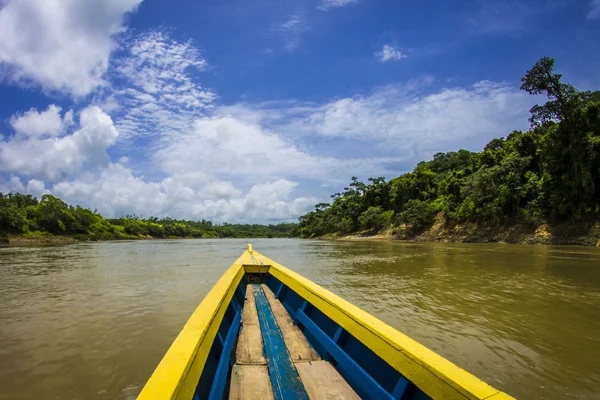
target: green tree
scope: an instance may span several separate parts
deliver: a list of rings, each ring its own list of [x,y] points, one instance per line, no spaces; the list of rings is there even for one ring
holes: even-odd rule
[[[42,230],[56,234],[79,233],[82,229],[73,215],[67,204],[63,201],[49,194],[45,194],[35,208],[34,213],[37,224]]]
[[[375,229],[383,225],[379,219],[384,213],[391,211],[396,215],[395,224],[407,224],[417,230],[427,227],[438,212],[443,211],[449,224],[461,221],[507,223],[545,219],[569,219],[600,216],[600,91],[579,91],[569,84],[562,81],[562,76],[554,71],[555,60],[544,56],[523,76],[521,89],[533,95],[546,96],[546,101],[531,108],[531,128],[528,132],[514,131],[507,136],[491,140],[480,153],[464,150],[435,154],[432,160],[420,162],[412,172],[408,172],[387,182],[383,177],[371,178],[366,185],[355,176],[342,193],[334,193],[330,206],[318,205],[315,211],[300,217],[298,233],[305,237],[336,233],[350,233],[360,229]]]

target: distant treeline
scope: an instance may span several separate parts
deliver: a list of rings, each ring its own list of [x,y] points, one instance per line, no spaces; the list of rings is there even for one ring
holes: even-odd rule
[[[218,225],[206,220],[194,221],[152,217],[145,219],[134,216],[129,216],[116,219],[105,219],[99,213],[80,206],[70,206],[60,199],[49,194],[43,195],[40,201],[31,195],[15,193],[0,194],[0,234],[18,234],[28,238],[41,238],[51,235],[69,235],[77,239],[98,240],[135,239],[147,237],[158,238],[178,238],[182,237],[205,238],[263,238],[290,237],[297,224],[285,223],[274,225],[246,224],[226,224]]]
[[[342,235],[364,230],[379,231],[391,227],[400,227],[415,234],[431,226],[437,214],[443,212],[445,223],[450,226],[466,222],[493,224],[506,224],[548,221],[558,222],[581,219],[597,219],[600,215],[600,91],[578,91],[571,85],[561,82],[561,75],[554,72],[554,60],[544,56],[522,78],[521,89],[532,95],[545,95],[548,101],[531,109],[531,130],[526,132],[514,131],[506,138],[493,139],[482,152],[461,151],[435,154],[433,160],[419,163],[413,171],[386,182],[384,178],[370,178],[367,184],[354,177],[344,192],[332,195],[333,202],[315,205],[315,210],[300,217],[298,234],[303,237],[312,237],[330,234]]]

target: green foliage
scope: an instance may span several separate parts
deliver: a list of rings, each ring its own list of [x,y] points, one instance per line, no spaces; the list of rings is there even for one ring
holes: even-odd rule
[[[406,224],[413,233],[428,228],[438,212],[444,212],[448,223],[459,223],[465,221],[503,223],[600,217],[600,91],[581,92],[561,80],[562,76],[554,72],[554,60],[544,56],[523,76],[521,89],[533,95],[544,95],[548,101],[531,109],[531,131],[514,131],[505,138],[492,139],[479,153],[464,150],[435,154],[432,160],[419,163],[414,170],[386,182],[383,177],[369,178],[367,184],[354,176],[343,192],[333,194],[331,203],[318,203],[314,210],[300,217],[298,224],[261,225],[255,224],[213,225],[211,221],[191,221],[152,217],[144,219],[133,216],[107,220],[95,212],[81,207],[72,207],[52,195],[44,195],[39,203],[33,196],[14,193],[0,195],[0,233],[36,235],[61,234],[96,240],[148,237],[162,238],[179,237],[214,238],[315,236],[347,234],[361,230],[381,231],[392,225]]]
[[[135,216],[129,216],[116,219],[105,219],[96,212],[79,206],[74,207],[49,194],[44,195],[40,201],[30,195],[11,193],[4,195],[0,192],[0,234],[20,234],[27,238],[36,239],[45,238],[52,235],[70,235],[79,240],[111,240],[145,238],[178,238],[182,237],[205,238],[256,238],[291,237],[297,229],[297,224],[287,223],[272,225],[248,224],[228,224],[218,225],[203,219],[199,221],[176,220],[169,218],[160,219],[156,217],[142,219]]]
[[[354,177],[344,192],[333,194],[331,204],[318,204],[316,209],[300,217],[297,234],[303,237],[351,233],[361,229],[381,230],[387,227],[392,215],[394,225],[406,224],[414,232],[428,228],[439,211],[444,212],[448,223],[471,222],[507,223],[546,220],[562,220],[600,216],[600,91],[582,92],[561,81],[562,76],[554,72],[554,60],[544,56],[523,76],[521,89],[533,95],[544,95],[548,101],[531,109],[531,130],[526,132],[514,131],[505,138],[494,139],[487,144],[482,152],[476,153],[465,150],[435,154],[432,160],[419,163],[413,171],[404,174],[386,183],[383,178],[370,178],[367,185]]]
[[[403,212],[398,215],[398,222],[410,225],[413,231],[418,231],[430,226],[433,221],[436,211],[434,206],[430,200],[425,201],[421,201],[417,199],[412,199],[407,202]]]
[[[360,226],[364,229],[370,229],[374,230],[379,231],[385,228],[390,225],[394,214],[393,210],[385,211],[380,207],[374,207],[372,206],[362,213],[359,219]]]
[[[45,194],[35,208],[33,212],[38,226],[44,231],[55,234],[76,233],[82,233],[82,228],[77,222],[67,204],[61,200],[49,194]]]

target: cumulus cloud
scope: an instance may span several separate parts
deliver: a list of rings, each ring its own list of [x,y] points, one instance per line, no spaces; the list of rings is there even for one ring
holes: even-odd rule
[[[600,0],[592,0],[590,4],[590,10],[587,16],[588,19],[591,20],[599,19],[600,17]]]
[[[51,137],[47,138],[15,136],[6,140],[0,140],[0,172],[17,173],[22,175],[47,179],[53,181],[63,178],[71,174],[79,172],[84,165],[93,167],[107,162],[106,149],[114,143],[118,135],[110,117],[99,108],[91,105],[80,112],[80,128],[71,134],[60,137]]]
[[[147,182],[141,177],[135,176],[130,169],[118,164],[111,164],[96,176],[89,175],[74,180],[57,183],[51,189],[52,193],[72,203],[84,204],[97,209],[105,216],[114,217],[132,213],[145,216],[168,216],[178,218],[204,218],[216,221],[243,222],[271,222],[294,219],[311,208],[317,200],[311,197],[293,197],[292,193],[297,186],[296,182],[283,179],[255,184],[244,194],[230,183],[214,180],[203,185],[197,189],[189,185],[189,176],[175,175],[160,182]],[[191,180],[197,184],[210,178],[206,176],[201,176]]]
[[[337,8],[352,4],[357,3],[360,1],[358,0],[322,0],[320,4],[317,8],[323,11],[327,11],[333,8]]]
[[[267,129],[258,123],[232,116],[229,112],[235,112],[248,107],[213,107],[216,94],[197,83],[193,71],[203,70],[207,63],[191,43],[174,40],[167,32],[144,33],[131,43],[127,55],[116,68],[127,85],[111,95],[115,101],[123,105],[124,112],[115,112],[115,123],[120,134],[119,139],[133,142],[140,139],[152,141],[152,158],[162,171],[170,175],[183,173],[187,171],[209,171],[213,174],[223,174],[239,180],[271,180],[286,177],[301,177],[313,179],[330,179],[346,180],[349,168],[357,167],[361,171],[367,170],[386,171],[382,164],[388,160],[350,159],[338,160],[334,158],[315,157],[282,138],[281,133]],[[292,23],[285,28],[290,30],[296,23]],[[190,98],[195,101],[183,101]],[[131,159],[127,165],[133,165]]]
[[[10,118],[10,123],[17,134],[33,137],[56,136],[60,134],[66,126],[73,124],[73,114],[72,110],[65,113],[64,120],[61,116],[61,107],[51,104],[46,111],[39,112],[33,108],[21,115],[16,115]]]
[[[0,193],[4,193],[15,192],[23,193],[26,191],[25,187],[18,176],[12,175],[4,180],[0,176]]]
[[[160,183],[144,182],[142,178],[134,176],[130,170],[118,164],[110,164],[97,175],[86,174],[73,180],[60,182],[54,185],[51,190],[53,194],[75,204],[84,204],[97,209],[106,217],[119,216],[134,212],[148,216],[153,215],[152,211],[161,211],[167,203],[166,194],[160,191]]]
[[[382,50],[375,53],[376,58],[381,62],[384,62],[394,60],[399,60],[407,58],[407,55],[400,50],[393,46],[388,44],[385,44],[382,49]]]
[[[5,194],[10,192],[27,193],[39,198],[48,192],[45,188],[44,182],[39,180],[33,179],[29,180],[25,185],[18,176],[12,175],[5,180],[4,181],[0,175],[0,192]]]
[[[47,193],[44,182],[39,180],[34,179],[30,179],[27,185],[26,189],[27,193],[31,194],[39,198],[40,197],[44,194]]]
[[[123,17],[125,13],[133,11],[141,0],[6,0],[0,9],[0,61],[8,66],[9,75],[5,78],[15,80],[29,80],[41,85],[45,89],[62,91],[78,96],[86,95],[103,82],[103,76],[108,67],[110,53],[115,49],[114,36],[124,30]]]
[[[194,129],[174,139],[156,153],[156,159],[161,166],[162,170],[170,174],[181,173],[188,170],[210,171],[214,174],[230,175],[242,180],[275,179],[282,177],[292,177],[316,180],[348,180],[348,171],[391,172],[385,170],[384,163],[391,160],[386,159],[318,157],[302,151],[292,144],[287,142],[278,134],[262,127],[258,124],[240,120],[231,116],[196,119]]]
[[[10,119],[16,134],[0,139],[0,190],[27,191],[38,196],[49,191],[71,203],[96,208],[107,217],[130,214],[212,219],[216,221],[240,222],[293,220],[353,176],[396,176],[436,152],[465,148],[478,150],[492,138],[506,135],[514,129],[527,127],[527,111],[534,99],[505,84],[483,81],[468,87],[438,88],[431,77],[382,87],[369,94],[316,103],[291,100],[262,103],[242,103],[219,107],[215,105],[216,94],[196,81],[208,64],[192,42],[175,40],[165,30],[132,36],[124,47],[124,56],[113,63],[111,88],[94,101],[102,106],[82,109],[76,125],[74,111],[64,111],[52,104],[45,111],[31,110]],[[275,31],[287,38],[300,31],[303,21],[292,17]],[[106,150],[117,145],[112,163]]]

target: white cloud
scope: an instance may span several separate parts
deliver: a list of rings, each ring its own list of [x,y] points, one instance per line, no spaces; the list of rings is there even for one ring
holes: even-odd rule
[[[117,69],[122,76],[128,79],[128,83],[133,85],[137,90],[132,90],[128,93],[143,102],[150,102],[168,100],[175,104],[188,109],[205,107],[209,103],[214,100],[215,94],[209,90],[204,90],[194,83],[188,72],[189,69],[203,70],[207,64],[191,41],[179,42],[169,37],[165,32],[155,31],[144,34],[133,40],[128,49],[130,56],[119,62]]]
[[[102,96],[96,92],[93,102],[103,106],[83,109],[76,127],[73,111],[64,112],[53,104],[44,111],[31,110],[10,120],[17,134],[0,140],[0,189],[25,190],[39,195],[49,191],[71,203],[96,208],[106,216],[130,214],[212,219],[216,221],[274,221],[295,218],[323,199],[319,197],[347,182],[352,175],[393,177],[436,152],[464,148],[479,150],[491,138],[508,135],[514,128],[527,128],[527,111],[534,99],[505,84],[483,81],[469,87],[436,88],[432,78],[378,88],[372,94],[338,99],[322,103],[309,103],[292,100],[262,103],[242,103],[221,107],[214,106],[216,94],[197,83],[198,74],[206,69],[207,63],[191,42],[174,40],[167,32],[161,31],[132,36],[124,49],[127,55],[113,63],[110,75],[116,78]],[[274,30],[285,39],[296,38],[306,28],[302,15],[295,14]],[[120,165],[109,162],[107,149],[116,144],[119,161]]]
[[[19,177],[12,174],[5,182],[0,175],[0,193],[5,193],[5,194],[10,192],[25,193],[31,194],[38,198],[47,192],[45,188],[44,182],[38,180],[32,179],[28,181],[26,187],[23,183]]]
[[[71,110],[65,114],[64,121],[60,115],[62,108],[55,105],[51,104],[46,111],[39,112],[33,108],[21,115],[11,117],[10,122],[17,134],[33,137],[54,136],[58,136],[66,126],[73,124],[73,113]]]
[[[195,82],[192,72],[205,70],[207,63],[190,41],[182,42],[173,39],[165,32],[157,31],[143,34],[131,40],[127,50],[127,56],[117,62],[115,68],[119,77],[125,80],[126,86],[118,90],[108,98],[106,108],[118,111],[122,106],[125,113],[117,119],[117,126],[123,140],[137,136],[159,136],[176,135],[190,128],[191,120],[212,108],[211,103],[216,99],[216,94]]]
[[[148,216],[158,214],[167,204],[166,194],[162,192],[158,183],[146,183],[141,178],[133,176],[130,170],[118,164],[111,164],[97,176],[86,174],[72,181],[65,181],[55,184],[50,191],[55,195],[72,204],[82,204],[99,210],[104,216],[115,217],[131,213]]]
[[[258,108],[244,114],[249,122],[253,120],[294,137],[309,136],[315,142],[314,135],[347,140],[352,147],[344,149],[346,153],[359,154],[364,151],[366,144],[371,149],[376,149],[380,159],[389,154],[400,160],[408,166],[431,156],[438,151],[448,151],[463,148],[479,151],[490,139],[507,135],[515,129],[528,129],[528,110],[536,100],[516,88],[500,83],[481,81],[469,87],[446,88],[433,90],[431,77],[419,81],[382,87],[369,95],[344,98],[321,105],[282,104],[278,110],[272,103],[265,109]]]
[[[469,88],[450,88],[419,97],[407,96],[393,87],[389,87],[364,98],[344,99],[329,104],[311,116],[312,127],[325,135],[344,136],[374,140],[383,143],[386,148],[422,154],[433,151],[449,150],[464,147],[479,150],[483,144],[494,137],[505,136],[514,129],[527,128],[528,110],[533,101],[529,96],[515,89],[491,82],[482,81]]]
[[[118,135],[110,117],[104,113],[98,107],[92,106],[80,111],[80,128],[72,134],[61,137],[52,137],[43,139],[36,137],[27,137],[17,136],[7,140],[0,140],[0,172],[10,172],[28,176],[44,178],[53,181],[78,172],[85,165],[92,167],[104,164],[107,160],[106,149],[114,143]]]
[[[592,0],[590,4],[590,10],[587,16],[589,20],[599,19],[600,17],[600,0]]]
[[[44,182],[39,180],[33,179],[31,179],[27,184],[26,192],[35,196],[36,197],[40,198],[43,194],[47,193]]]
[[[352,4],[358,3],[361,0],[322,0],[320,5],[317,8],[323,11],[327,11],[333,8],[337,8]]]
[[[399,60],[407,58],[406,54],[400,50],[393,46],[388,44],[385,44],[382,49],[382,50],[375,53],[376,58],[381,62],[384,62],[394,60]]]
[[[302,39],[301,38],[302,33],[308,30],[308,25],[303,15],[298,12],[296,12],[289,15],[287,20],[282,23],[275,25],[271,30],[281,36],[284,43],[283,48],[288,51],[295,51],[301,43]]]
[[[64,126],[67,127],[72,125],[75,123],[74,120],[74,114],[73,110],[69,110],[64,114],[63,121]]]
[[[0,192],[5,194],[11,192],[25,193],[25,187],[18,176],[12,175],[8,179],[4,180],[0,175]]]
[[[298,183],[283,179],[259,183],[252,186],[245,195],[229,182],[214,181],[203,184],[192,178],[197,188],[188,185],[190,176],[176,175],[157,183],[143,181],[143,177],[137,177],[128,169],[118,164],[112,164],[95,176],[88,175],[72,181],[59,182],[50,191],[70,203],[82,204],[96,209],[109,218],[133,213],[143,216],[167,216],[178,218],[208,219],[219,222],[270,222],[295,219],[299,215],[309,210],[317,200],[311,197],[293,197],[292,194]],[[200,176],[200,181],[211,178]]]
[[[276,133],[265,129],[258,124],[240,120],[232,116],[197,119],[193,129],[173,139],[156,153],[156,159],[161,166],[162,170],[170,174],[182,173],[186,171],[209,171],[214,174],[233,176],[239,179],[253,181],[261,179],[277,179],[283,177],[291,177],[331,181],[348,180],[349,171],[362,171],[369,170],[380,173],[388,172],[381,164],[391,160],[382,159],[318,157],[302,151],[292,144],[285,141]]]
[[[32,81],[41,85],[44,89],[68,92],[76,96],[86,95],[103,83],[103,76],[107,69],[110,54],[115,48],[114,35],[124,31],[123,18],[125,13],[133,11],[141,0],[5,0],[0,10],[0,63],[5,63],[9,66],[7,79]]]

